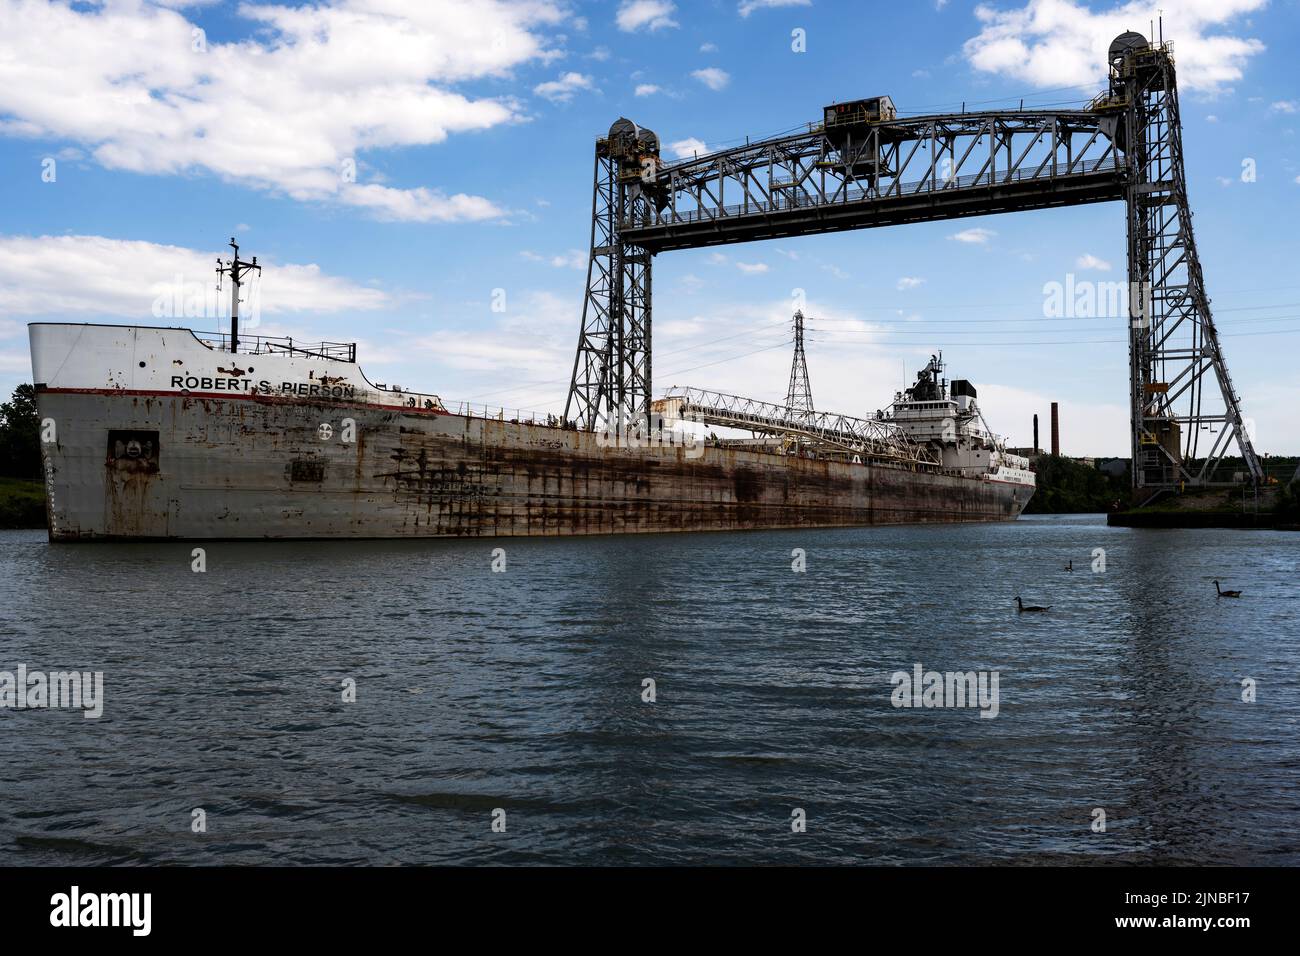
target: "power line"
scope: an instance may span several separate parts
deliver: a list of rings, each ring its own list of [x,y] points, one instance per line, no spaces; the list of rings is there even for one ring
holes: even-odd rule
[[[813,341],[838,341],[834,339],[825,339],[821,336],[871,336],[885,338],[899,335],[930,334],[936,339],[945,339],[963,343],[969,338],[980,338],[997,339],[1003,336],[1019,335],[1027,332],[1053,336],[1074,334],[1095,330],[1088,328],[1074,327],[1054,329],[983,329],[979,330],[945,329],[927,329],[919,322],[899,327],[884,327],[861,329],[809,329],[817,335],[810,336]],[[1246,333],[1220,330],[1219,335],[1264,334],[1270,331],[1286,331],[1282,330],[1264,330],[1260,332]],[[1296,314],[1257,321],[1293,321],[1300,316]]]
[[[1128,344],[1127,339],[1091,339],[1089,340],[1049,340],[1006,342],[966,342],[958,343],[961,348],[980,347],[990,347],[1003,348],[1021,346],[1033,346],[1038,347],[1047,346],[1107,344],[1124,345]],[[1300,333],[1300,327],[1288,329],[1235,333],[1219,333],[1223,337],[1282,335]],[[932,348],[935,344],[934,339],[927,342],[902,342],[894,340],[880,344],[892,347],[909,347]],[[851,340],[827,340],[828,344],[845,345],[865,344]]]

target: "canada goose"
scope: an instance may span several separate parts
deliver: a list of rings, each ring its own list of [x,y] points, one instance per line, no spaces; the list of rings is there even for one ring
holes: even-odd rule
[[[1018,595],[1015,599],[1017,603],[1018,611],[1021,612],[1045,612],[1050,610],[1050,606],[1024,605],[1020,597]]]
[[[1236,598],[1240,598],[1243,593],[1239,590],[1221,590],[1219,581],[1216,579],[1213,583],[1215,584],[1218,597]]]
[[[1071,558],[1064,569],[1068,572],[1073,572],[1073,563]]]

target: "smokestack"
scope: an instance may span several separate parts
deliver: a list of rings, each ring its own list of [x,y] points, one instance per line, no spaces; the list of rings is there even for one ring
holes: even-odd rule
[[[1051,402],[1051,454],[1054,456],[1060,456],[1059,425],[1059,407],[1057,402]]]
[[[1039,449],[1039,418],[1036,412],[1033,416],[1033,442],[1032,447],[1034,454],[1037,454]]]

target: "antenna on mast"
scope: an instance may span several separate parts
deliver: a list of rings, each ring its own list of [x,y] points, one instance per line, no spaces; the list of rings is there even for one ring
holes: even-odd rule
[[[238,350],[238,314],[240,287],[245,277],[250,271],[254,271],[260,276],[262,270],[255,255],[250,262],[239,258],[239,249],[236,239],[232,237],[229,244],[234,251],[234,257],[225,263],[218,257],[216,270],[219,277],[218,292],[221,287],[221,276],[230,275],[232,282],[230,351],[235,354]]]

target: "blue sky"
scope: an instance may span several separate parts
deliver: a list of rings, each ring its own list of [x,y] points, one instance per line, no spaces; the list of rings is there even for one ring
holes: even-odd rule
[[[887,92],[903,113],[1081,102],[1102,88],[1099,51],[1123,28],[1145,30],[1155,5],[1048,1],[973,3],[604,2],[351,0],[319,5],[0,2],[0,390],[30,378],[24,323],[35,319],[219,326],[219,318],[156,319],[161,289],[211,286],[213,261],[233,233],[262,263],[260,333],[356,341],[370,378],[439,392],[449,404],[467,400],[549,411],[562,408],[581,313],[595,138],[621,115],[659,132],[668,155],[694,140],[712,149],[817,120],[824,103]],[[668,254],[655,260],[655,388],[692,384],[770,399],[785,393],[792,289],[806,290],[812,391],[819,407],[865,415],[884,404],[932,350],[943,349],[953,375],[976,381],[992,428],[1028,445],[1031,415],[1061,401],[1064,452],[1078,455],[1127,453],[1125,320],[1046,318],[1043,286],[1066,278],[1122,281],[1125,250],[1123,205],[1103,205]],[[1228,362],[1263,452],[1300,454],[1295,357],[1300,338],[1300,291],[1294,223],[1299,208],[1300,12],[1294,0],[1163,0],[1165,27],[1179,64],[1189,186],[1201,258]],[[805,31],[806,52],[792,50],[793,30]],[[494,290],[504,290],[505,312],[493,311]]]

